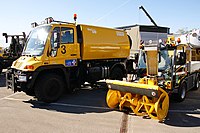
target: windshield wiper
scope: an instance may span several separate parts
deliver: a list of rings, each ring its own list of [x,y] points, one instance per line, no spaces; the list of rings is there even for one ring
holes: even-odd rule
[[[21,54],[24,56],[34,57],[36,55],[33,55],[29,52],[25,52]]]

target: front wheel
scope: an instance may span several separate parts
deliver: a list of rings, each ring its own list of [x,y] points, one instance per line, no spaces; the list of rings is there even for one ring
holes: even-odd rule
[[[187,86],[185,82],[181,83],[181,84],[178,89],[178,94],[175,95],[175,99],[177,102],[181,102],[184,101],[184,100],[186,96]]]
[[[53,73],[48,73],[50,74],[43,75],[36,81],[35,92],[35,94],[39,101],[40,101],[49,102],[47,103],[53,102],[58,100],[62,94],[64,90],[64,86],[65,86],[62,77],[58,75]]]

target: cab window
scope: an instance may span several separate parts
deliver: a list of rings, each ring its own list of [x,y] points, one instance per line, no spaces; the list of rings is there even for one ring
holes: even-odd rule
[[[74,32],[73,28],[62,27],[61,30],[61,43],[63,44],[70,43],[74,43]]]

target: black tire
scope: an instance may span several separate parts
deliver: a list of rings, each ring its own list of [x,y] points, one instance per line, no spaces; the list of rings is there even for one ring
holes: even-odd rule
[[[178,93],[175,95],[175,99],[177,102],[181,102],[184,101],[184,100],[186,96],[187,88],[187,84],[184,82],[182,82],[178,89]]]
[[[123,80],[124,75],[123,70],[118,67],[114,67],[116,68],[113,68],[110,75],[110,79],[117,80]]]
[[[198,73],[195,80],[195,84],[194,88],[191,89],[193,90],[198,90],[200,87],[199,78]]]
[[[28,89],[24,92],[28,95],[31,96],[35,96],[35,92],[34,89]]]
[[[0,65],[0,75],[2,72],[3,68],[1,62]]]
[[[35,94],[38,100],[41,101],[51,103],[49,102],[54,102],[58,100],[62,94],[63,94],[65,85],[62,78],[58,75],[54,73],[50,73],[48,74],[42,75],[36,82],[35,88],[34,91],[35,89]]]

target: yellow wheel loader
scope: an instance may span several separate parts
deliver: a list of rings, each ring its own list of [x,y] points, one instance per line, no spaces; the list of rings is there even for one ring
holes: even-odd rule
[[[114,80],[106,80],[109,89],[107,93],[106,100],[107,104],[110,108],[114,108],[119,107],[120,110],[122,110],[126,107],[131,109],[135,115],[145,116],[162,121],[164,120],[168,113],[169,105],[169,95],[173,94],[177,101],[182,101],[185,99],[186,93],[189,89],[195,88],[199,88],[199,71],[200,67],[196,65],[191,65],[191,47],[188,45],[178,45],[170,43],[170,44],[155,43],[150,41],[149,43],[145,43],[141,48],[139,56],[138,69],[138,76],[135,80],[131,82]],[[142,69],[146,69],[146,73],[140,73]],[[147,76],[140,76],[145,75]]]
[[[21,32],[24,34],[20,35],[8,35],[7,33],[3,33],[4,38],[5,36],[6,42],[7,44],[8,42],[8,38],[11,38],[11,42],[9,46],[10,47],[4,48],[0,47],[0,72],[1,74],[2,70],[7,68],[11,66],[14,60],[15,60],[20,57],[23,50],[24,45],[26,40],[26,36],[25,32]]]

